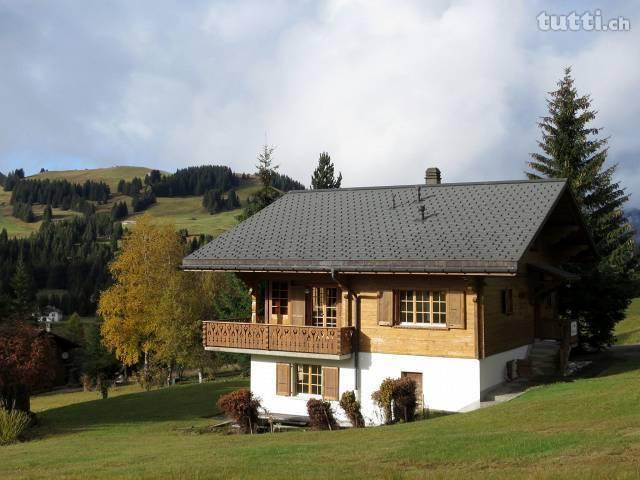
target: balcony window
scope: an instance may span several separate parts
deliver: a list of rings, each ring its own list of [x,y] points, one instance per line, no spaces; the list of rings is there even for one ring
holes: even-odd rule
[[[288,304],[289,298],[288,286],[287,282],[281,282],[273,281],[271,288],[271,314],[276,315],[288,315]]]
[[[309,394],[322,395],[322,367],[318,365],[297,365],[297,379],[296,384],[297,386],[296,393],[303,394]]]
[[[400,323],[410,325],[434,325],[446,324],[446,293],[442,291],[412,290],[401,290],[399,293],[399,309]]]
[[[337,288],[330,288],[314,287],[312,290],[312,308],[311,325],[321,327],[337,327],[337,311],[338,293]]]

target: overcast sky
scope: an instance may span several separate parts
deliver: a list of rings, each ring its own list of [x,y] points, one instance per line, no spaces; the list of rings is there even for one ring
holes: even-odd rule
[[[253,172],[257,152],[265,141],[276,146],[275,156],[281,170],[308,185],[319,153],[327,150],[344,177],[343,186],[421,183],[426,166],[439,166],[445,182],[522,178],[529,153],[536,150],[537,118],[545,113],[545,93],[555,88],[564,66],[572,65],[579,92],[591,94],[598,113],[597,123],[610,138],[610,161],[619,163],[619,176],[632,194],[632,204],[640,207],[640,172],[637,166],[640,149],[640,1],[583,2],[363,1],[247,1],[243,2],[115,1],[0,1],[0,171],[23,167],[30,173],[44,167],[50,170],[131,164],[172,170],[186,165],[225,164],[238,171]],[[566,14],[601,9],[602,18],[625,17],[632,27],[626,32],[551,32],[538,29],[538,13]]]

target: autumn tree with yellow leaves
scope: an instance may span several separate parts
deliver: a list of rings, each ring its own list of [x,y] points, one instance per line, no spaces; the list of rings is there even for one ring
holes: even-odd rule
[[[144,360],[145,378],[151,361],[165,366],[171,371],[176,364],[185,362],[195,349],[201,349],[200,336],[200,323],[211,308],[213,288],[209,288],[212,280],[209,276],[180,271],[179,267],[184,253],[184,244],[172,225],[154,225],[149,215],[144,215],[138,221],[132,232],[124,238],[121,253],[109,266],[115,283],[101,294],[97,312],[103,319],[101,330],[104,345],[115,351],[116,357],[126,365],[134,365]]]

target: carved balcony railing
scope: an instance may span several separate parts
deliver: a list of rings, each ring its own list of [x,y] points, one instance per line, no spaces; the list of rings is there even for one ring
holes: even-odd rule
[[[205,347],[212,347],[218,349],[229,349],[256,350],[318,354],[338,356],[343,356],[352,354],[354,327],[321,327],[271,324],[250,323],[243,319],[243,321],[203,321],[203,343]]]

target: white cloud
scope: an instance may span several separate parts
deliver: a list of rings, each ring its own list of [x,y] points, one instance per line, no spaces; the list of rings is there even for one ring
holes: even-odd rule
[[[224,163],[240,171],[252,171],[259,146],[265,139],[277,145],[276,155],[282,171],[307,183],[320,151],[328,150],[348,185],[419,182],[428,166],[439,165],[447,181],[520,178],[530,151],[536,150],[536,119],[545,112],[544,96],[555,84],[565,65],[573,65],[579,90],[592,93],[599,122],[612,137],[611,161],[618,161],[630,190],[640,191],[640,178],[635,163],[640,141],[634,130],[640,119],[640,101],[634,94],[640,79],[639,52],[640,5],[612,2],[602,14],[631,18],[631,33],[545,33],[537,30],[536,16],[542,9],[555,10],[557,3],[410,1],[259,2],[254,1],[201,4],[123,2],[80,12],[72,1],[46,10],[40,5],[4,6],[0,21],[0,60],[6,76],[0,90],[0,170],[17,167],[26,152],[54,169],[69,154],[87,159],[87,164],[139,163],[170,169],[190,164]]]

